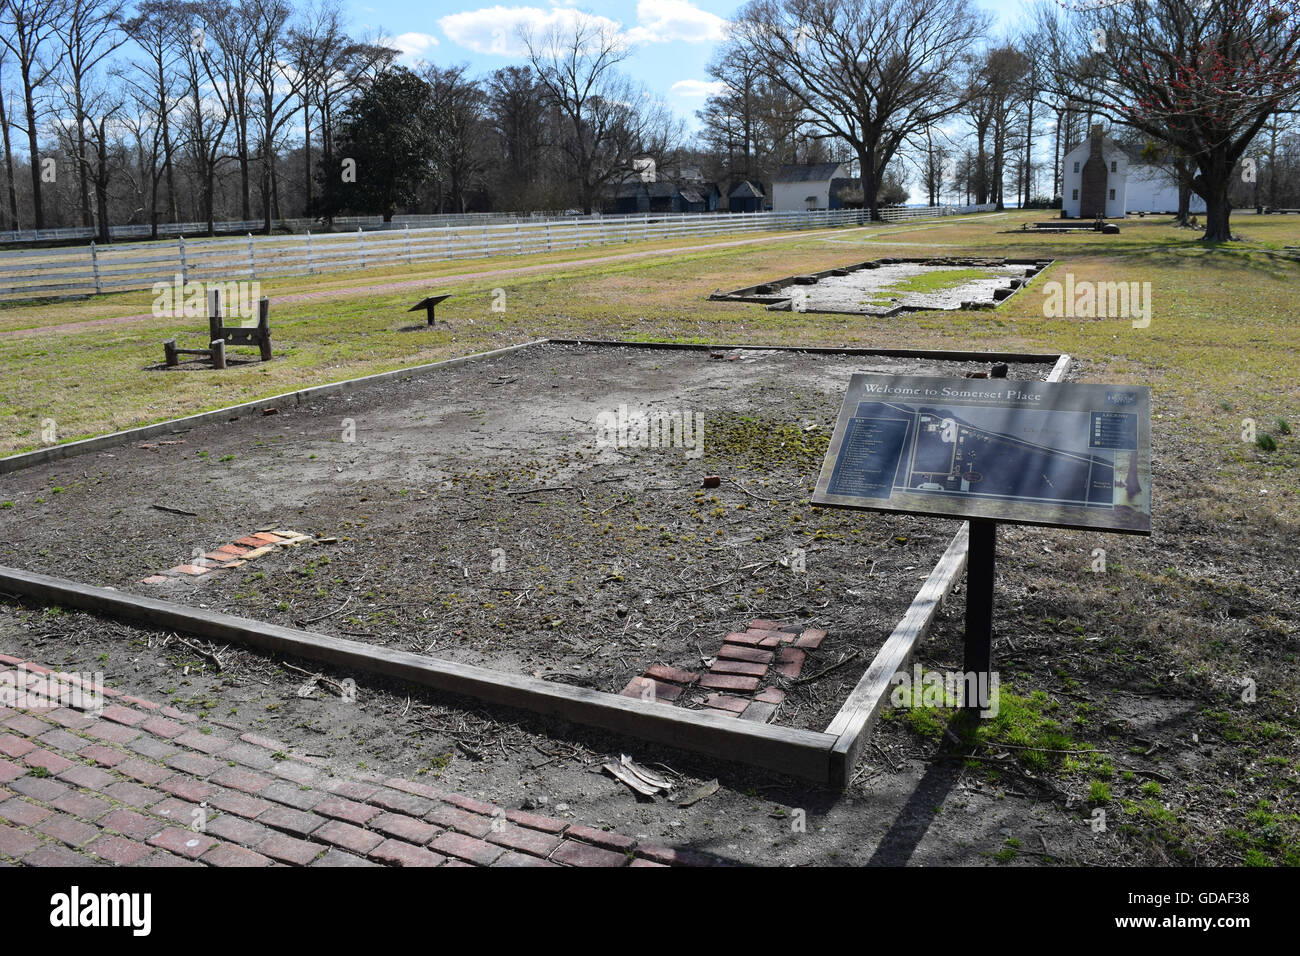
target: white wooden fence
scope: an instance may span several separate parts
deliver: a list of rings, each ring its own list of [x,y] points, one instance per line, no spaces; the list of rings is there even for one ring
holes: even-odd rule
[[[0,300],[136,290],[176,281],[208,281],[255,280],[277,275],[307,275],[353,269],[383,268],[424,262],[569,250],[582,247],[761,231],[812,229],[863,224],[868,217],[864,210],[823,210],[793,212],[690,214],[515,221],[382,231],[294,235],[158,241],[109,246],[16,250],[0,252]],[[882,211],[888,222],[975,210],[948,207],[923,209],[896,207]]]

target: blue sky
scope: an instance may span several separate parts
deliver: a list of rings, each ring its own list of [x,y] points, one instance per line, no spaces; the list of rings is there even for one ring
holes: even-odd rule
[[[430,61],[442,66],[467,63],[476,76],[523,60],[517,37],[519,24],[529,24],[544,29],[549,23],[562,22],[576,9],[614,21],[628,37],[634,53],[623,66],[627,72],[665,100],[694,129],[694,114],[711,90],[706,67],[721,36],[722,23],[742,5],[742,0],[481,0],[437,0],[421,6],[405,0],[344,0],[353,29],[358,35],[382,31],[392,44],[405,51],[403,62]],[[1024,5],[1021,0],[975,0],[996,17],[997,31],[1013,29]]]

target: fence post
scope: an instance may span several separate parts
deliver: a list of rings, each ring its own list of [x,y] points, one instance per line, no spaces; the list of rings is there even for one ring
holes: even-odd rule
[[[364,269],[366,264],[365,261],[365,256],[363,236],[363,230],[361,226],[358,226],[357,234],[358,246],[358,257],[360,264],[360,268]]]
[[[96,243],[92,240],[90,243],[90,250],[94,280],[95,290],[97,295],[102,291],[101,285]]]
[[[185,249],[185,244],[184,235],[178,236],[180,268],[183,285],[188,282],[188,270]]]
[[[546,233],[547,249],[548,252],[552,250],[551,237],[551,225],[549,219],[545,224]]]
[[[412,255],[409,223],[404,224],[406,255],[408,265],[412,264]]]
[[[523,255],[523,250],[522,237],[518,220],[515,223],[516,228],[517,250],[519,255]]]
[[[250,231],[247,236],[248,254],[250,274],[250,280],[255,280],[256,276],[253,238]]]
[[[308,275],[314,274],[312,247],[312,239],[310,229],[306,230],[306,249],[308,269]]]
[[[444,227],[445,233],[445,242],[446,256],[447,260],[453,259],[451,239],[450,226]]]

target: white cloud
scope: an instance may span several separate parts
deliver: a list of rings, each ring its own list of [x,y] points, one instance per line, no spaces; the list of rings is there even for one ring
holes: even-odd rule
[[[563,30],[570,27],[578,18],[585,17],[587,22],[617,31],[621,28],[619,23],[604,17],[584,14],[572,7],[564,6],[547,10],[535,7],[509,7],[495,6],[441,17],[437,23],[452,41],[478,53],[517,57],[525,55],[526,49],[520,37],[521,30],[542,35],[557,27]]]
[[[700,9],[687,0],[639,0],[637,7],[638,25],[627,32],[629,41],[635,43],[665,42],[678,40],[690,43],[718,42],[725,39],[727,21],[716,15]]]
[[[727,83],[720,81],[709,81],[693,79],[686,79],[674,83],[671,88],[671,92],[683,97],[702,98],[714,95],[719,95],[725,92],[727,88]]]
[[[404,57],[420,57],[436,46],[440,45],[439,39],[431,34],[416,32],[407,32],[391,38],[387,42],[400,51]]]
[[[618,33],[631,45],[677,41],[692,43],[718,42],[725,38],[727,21],[716,15],[700,9],[688,0],[639,0],[637,7],[638,25],[624,32],[619,22],[603,16],[582,12],[575,5],[579,0],[551,0],[550,10],[532,6],[507,7],[499,5],[444,16],[437,22],[450,40],[477,53],[517,57],[525,55],[526,50],[520,38],[521,29],[541,36],[557,27],[565,31],[579,18]],[[403,34],[422,38],[425,34]]]

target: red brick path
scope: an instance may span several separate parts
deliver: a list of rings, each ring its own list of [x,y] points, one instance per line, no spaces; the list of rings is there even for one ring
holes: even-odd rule
[[[0,674],[6,694],[21,708],[0,705],[0,861],[25,865],[242,866],[294,865],[299,866],[625,866],[710,865],[719,861],[698,852],[640,843],[626,836],[518,810],[509,810],[412,781],[370,773],[347,777],[331,775],[324,762],[306,756],[288,757],[289,746],[250,732],[235,738],[189,714],[104,687],[105,707],[97,717],[24,692],[24,685],[45,686],[49,669],[0,653]]]

